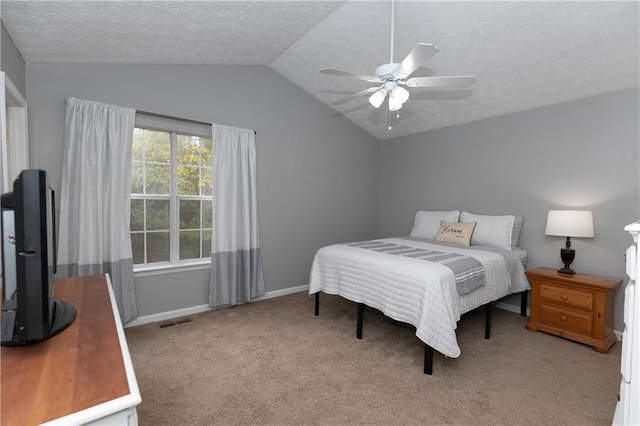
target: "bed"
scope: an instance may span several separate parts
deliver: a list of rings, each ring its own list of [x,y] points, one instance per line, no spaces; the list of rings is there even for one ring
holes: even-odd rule
[[[454,212],[418,212],[411,236],[380,239],[333,245],[321,248],[316,254],[311,268],[309,294],[316,296],[316,315],[318,315],[319,292],[340,296],[358,304],[357,338],[362,336],[362,314],[365,306],[377,309],[391,319],[413,325],[416,329],[416,335],[425,345],[425,374],[432,374],[433,349],[453,359],[461,354],[455,332],[457,323],[462,314],[482,306],[487,306],[487,329],[485,338],[489,337],[491,303],[512,293],[523,293],[522,306],[526,305],[526,291],[530,288],[524,272],[527,252],[512,245],[517,242],[514,216],[483,216]],[[438,237],[443,226],[475,228],[465,237],[467,245]],[[504,218],[499,227],[493,223],[497,217]],[[424,213],[427,213],[429,226],[425,227]],[[446,213],[449,220],[439,219]]]

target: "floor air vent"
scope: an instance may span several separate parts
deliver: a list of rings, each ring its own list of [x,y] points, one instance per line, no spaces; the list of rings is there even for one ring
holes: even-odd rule
[[[165,328],[177,325],[193,322],[193,320],[194,319],[186,317],[188,318],[182,318],[174,321],[170,321],[162,323],[158,326],[161,328]]]

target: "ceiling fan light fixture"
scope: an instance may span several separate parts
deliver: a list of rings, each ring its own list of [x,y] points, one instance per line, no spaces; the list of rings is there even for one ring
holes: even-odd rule
[[[402,108],[402,106],[403,104],[393,96],[390,95],[389,98],[389,111],[397,111]]]
[[[391,0],[391,5],[390,22],[391,22],[389,46],[389,63],[380,65],[376,68],[373,76],[327,68],[320,69],[321,73],[353,78],[383,85],[362,90],[332,103],[332,105],[338,105],[364,95],[369,96],[369,102],[373,107],[378,108],[383,104],[388,95],[387,102],[390,120],[392,112],[396,112],[396,119],[399,118],[399,111],[409,98],[409,91],[404,87],[398,87],[402,85],[411,88],[444,88],[448,89],[467,88],[476,81],[474,76],[409,77],[429,59],[439,52],[439,48],[430,43],[418,43],[401,62],[394,62],[394,56],[393,52],[394,44],[395,0]],[[391,123],[388,128],[391,130]]]
[[[409,91],[400,86],[397,85],[391,90],[390,94],[395,100],[401,104],[403,104],[408,100],[409,96]]]
[[[381,88],[381,89],[373,93],[369,98],[369,100],[370,104],[376,108],[379,108],[380,106],[383,102],[386,96],[387,91],[383,88]]]

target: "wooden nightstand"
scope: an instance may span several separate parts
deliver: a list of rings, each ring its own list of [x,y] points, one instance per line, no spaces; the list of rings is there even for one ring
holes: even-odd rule
[[[540,267],[525,272],[531,283],[531,295],[530,318],[525,327],[532,331],[542,331],[589,345],[598,352],[607,353],[616,340],[613,330],[614,297],[613,290],[623,282],[619,279],[577,273],[573,275],[563,274],[554,269]]]

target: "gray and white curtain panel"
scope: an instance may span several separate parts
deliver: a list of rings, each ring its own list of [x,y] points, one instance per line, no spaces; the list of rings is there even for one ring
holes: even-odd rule
[[[130,190],[132,143],[136,110],[82,99],[68,98],[66,102],[65,133],[61,189],[60,218],[58,253],[59,273],[61,277],[109,273],[121,319],[125,323],[137,317],[133,269],[133,261],[130,237]]]
[[[209,306],[217,307],[247,302],[265,293],[258,225],[256,159],[255,132],[250,130],[217,125],[212,125],[213,154],[213,227],[211,276]]]

